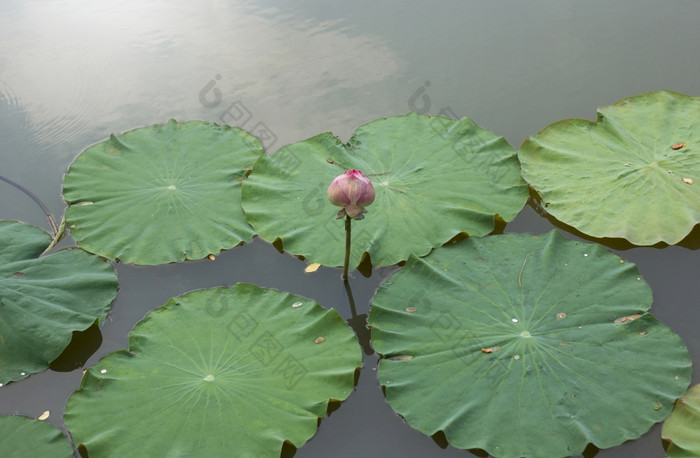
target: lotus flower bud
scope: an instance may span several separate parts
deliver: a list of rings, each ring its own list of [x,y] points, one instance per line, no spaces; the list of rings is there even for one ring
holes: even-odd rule
[[[371,181],[359,170],[351,169],[334,179],[330,185],[327,192],[330,202],[334,205],[342,207],[338,213],[337,218],[342,218],[348,216],[353,219],[363,219],[366,212],[365,207],[371,204],[375,198],[375,192]]]

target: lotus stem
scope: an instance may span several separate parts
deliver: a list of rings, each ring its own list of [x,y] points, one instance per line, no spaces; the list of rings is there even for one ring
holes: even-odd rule
[[[11,185],[19,190],[25,194],[29,197],[36,203],[37,203],[42,210],[45,214],[47,218],[53,232],[53,236],[57,237],[59,233],[59,229],[53,217],[48,209],[39,198],[25,187],[1,175],[0,176],[0,180],[5,182]]]
[[[344,264],[343,274],[342,276],[343,280],[347,280],[348,276],[348,270],[350,254],[351,244],[351,217],[346,215],[345,225],[346,237],[345,257]]]

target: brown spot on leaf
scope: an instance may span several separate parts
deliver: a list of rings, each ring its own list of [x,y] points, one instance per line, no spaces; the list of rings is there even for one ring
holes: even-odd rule
[[[556,315],[557,320],[558,319],[563,319],[567,317],[566,313],[562,312],[561,312]]]
[[[633,314],[633,315],[621,317],[613,321],[616,324],[624,323],[628,322],[633,321],[641,317],[643,315],[639,314]]]

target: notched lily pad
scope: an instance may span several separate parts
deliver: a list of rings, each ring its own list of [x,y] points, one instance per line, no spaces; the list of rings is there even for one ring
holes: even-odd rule
[[[662,438],[668,443],[667,454],[668,458],[690,458],[700,456],[700,383],[690,388],[686,394],[676,401],[674,408],[670,416],[666,420],[663,426],[662,433]]]
[[[0,384],[22,379],[33,373],[45,370],[70,342],[73,332],[88,329],[95,321],[102,323],[117,292],[117,277],[111,264],[80,249],[67,249],[39,257],[53,239],[43,229],[15,221],[0,221]]]
[[[568,119],[556,122],[526,140],[518,152],[524,178],[540,194],[545,208],[552,216],[586,234],[596,237],[624,238],[637,245],[651,245],[661,242],[672,244],[680,242],[700,221],[700,188],[696,183],[700,176],[700,98],[669,91],[659,91],[622,99],[612,105],[599,108],[596,122],[579,119]]]
[[[546,235],[510,234],[478,238],[439,248],[423,259],[413,256],[377,290],[369,317],[374,348],[382,355],[378,373],[390,406],[413,427],[430,436],[442,430],[450,444],[461,449],[482,449],[497,457],[564,456],[580,454],[589,442],[604,449],[638,437],[668,415],[676,398],[684,393],[691,377],[691,361],[682,339],[648,313],[653,295],[635,267],[597,245],[570,241],[553,231]],[[418,309],[406,314],[407,305]]]
[[[201,259],[250,240],[254,234],[243,213],[240,203],[240,187],[251,166],[262,153],[262,147],[256,138],[239,128],[196,121],[178,123],[172,119],[166,124],[139,128],[111,138],[88,148],[75,159],[64,179],[64,197],[69,206],[66,211],[67,226],[79,246],[89,251],[121,262],[148,265],[182,261],[188,259]]]
[[[326,191],[333,178],[352,168],[362,170],[373,183],[377,197],[362,221],[353,222],[352,231],[353,238],[350,266],[358,266],[367,254],[374,266],[392,265],[406,259],[412,253],[421,256],[463,232],[478,237],[493,231],[496,214],[507,222],[514,218],[526,203],[527,188],[520,175],[519,163],[512,147],[502,138],[481,128],[467,118],[457,120],[411,114],[376,120],[358,128],[348,143],[344,144],[329,132],[283,148],[270,156],[261,156],[242,188],[243,206],[250,223],[261,237],[282,246],[286,251],[326,266],[343,265],[345,240],[344,221],[335,219],[338,208],[329,203]]]
[[[73,450],[70,443],[60,430],[45,422],[17,415],[0,416],[0,449],[4,458],[47,457],[73,457]]]
[[[246,284],[238,284],[233,287],[196,291],[171,299],[162,307],[148,314],[130,333],[129,349],[108,355],[86,373],[79,390],[70,397],[64,415],[66,424],[76,442],[84,445],[91,456],[279,456],[284,441],[300,448],[315,432],[320,418],[325,416],[329,400],[345,400],[353,391],[355,370],[361,366],[361,351],[353,332],[335,310],[324,310],[317,304],[293,295]]]

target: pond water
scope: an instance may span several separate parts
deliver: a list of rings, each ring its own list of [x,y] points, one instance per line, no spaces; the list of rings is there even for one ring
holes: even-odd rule
[[[380,117],[413,112],[473,118],[479,125],[505,137],[516,149],[525,138],[555,121],[570,117],[595,118],[595,108],[631,95],[664,89],[700,96],[700,3],[696,1],[513,1],[379,2],[266,1],[150,2],[6,1],[0,6],[0,173],[32,190],[59,219],[65,209],[60,186],[69,164],[83,149],[116,133],[173,119],[223,122],[242,127],[259,136],[268,152],[329,130],[345,140],[360,125]],[[55,368],[0,388],[0,414],[20,413],[34,418],[49,409],[49,422],[63,428],[62,411],[69,394],[80,385],[81,353],[89,355],[85,368],[109,353],[127,346],[127,332],[150,310],[162,305],[168,298],[195,289],[246,282],[296,293],[338,310],[348,320],[352,315],[338,269],[323,268],[312,276],[303,274],[305,264],[258,239],[222,254],[215,260],[151,267],[117,266],[121,290],[102,329],[87,333],[75,352],[55,364]],[[376,378],[377,354],[367,354],[355,393],[321,425],[315,437],[294,455],[300,457],[385,457],[466,456],[463,452],[411,429],[387,406]],[[609,246],[626,260],[636,263],[654,293],[653,314],[682,337],[694,360],[693,383],[700,383],[700,232],[698,228],[678,247]],[[29,197],[0,182],[0,217],[48,227],[42,213]],[[659,424],[638,440],[596,454],[601,457],[663,457]],[[355,272],[351,279],[357,315],[366,315],[375,290],[397,267],[376,269],[368,279]],[[543,217],[528,205],[504,231],[542,233],[556,227],[568,237],[579,238],[580,234]]]

